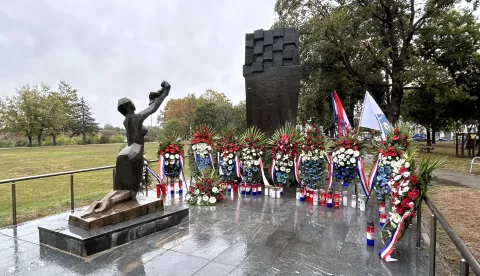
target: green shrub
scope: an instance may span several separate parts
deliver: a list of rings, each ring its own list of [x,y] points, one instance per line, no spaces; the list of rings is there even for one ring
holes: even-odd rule
[[[120,134],[116,134],[112,136],[111,136],[109,140],[110,143],[124,143],[124,135]]]
[[[8,148],[13,146],[13,143],[11,141],[5,140],[0,140],[0,148]]]
[[[71,137],[64,135],[58,135],[56,141],[58,146],[59,145],[76,145],[77,143],[77,141],[75,137]]]

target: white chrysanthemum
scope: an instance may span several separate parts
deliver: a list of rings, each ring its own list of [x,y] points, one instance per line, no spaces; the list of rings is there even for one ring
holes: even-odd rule
[[[166,162],[165,160],[165,165],[168,165],[169,163],[168,159]]]
[[[407,172],[404,172],[403,176],[407,178],[411,177],[410,176],[410,172],[409,171],[405,171]]]
[[[173,160],[174,158],[175,160],[175,156],[174,155],[170,155],[169,159]]]
[[[171,154],[167,153],[165,154],[165,158],[169,159],[168,158],[171,156],[169,155]]]
[[[187,194],[185,198],[187,201],[191,199],[191,198],[190,194]]]
[[[317,149],[315,149],[315,153],[318,154],[319,152],[319,150]]]
[[[252,163],[256,166],[258,166],[260,164],[258,160],[256,160]]]
[[[345,158],[345,154],[340,154],[338,157],[338,159],[344,159]]]
[[[345,166],[345,164],[342,160],[341,162],[339,162],[340,167],[341,166]]]
[[[314,156],[313,155],[312,160],[317,161],[319,158],[320,157]],[[321,156],[320,158],[322,158]]]
[[[197,205],[201,205],[202,201],[201,202],[201,197],[198,197],[197,200]]]
[[[195,195],[197,195],[201,192],[200,191],[199,189],[195,189],[195,193],[194,191]]]
[[[345,148],[341,147],[343,148],[341,148],[338,150],[342,153],[345,152]]]
[[[360,155],[359,151],[354,151],[353,155],[355,156],[353,157],[358,157]]]
[[[175,158],[178,159],[179,159],[180,155],[179,157],[179,154],[175,154]]]
[[[174,163],[175,165],[175,160],[170,160],[169,163],[173,165]]]
[[[213,187],[212,190],[213,193],[218,193],[219,189],[217,187]]]
[[[216,199],[215,197],[210,197],[209,202],[211,204],[215,204],[217,200]]]
[[[228,161],[228,157],[223,157],[223,161],[226,162]]]
[[[251,149],[252,154],[253,153],[257,151],[255,149]]]
[[[410,167],[410,163],[409,162],[405,162],[405,167],[408,169]]]
[[[258,155],[259,154],[260,157],[263,153],[263,151],[259,151]]]
[[[288,161],[288,166],[291,166],[289,167],[293,166],[293,161],[289,160],[291,161]]]
[[[208,151],[212,150],[211,146],[208,146],[206,147]]]
[[[285,172],[288,173],[290,173],[291,169],[290,168],[286,168]]]
[[[354,164],[356,160],[354,159],[356,158],[350,158],[349,162],[350,160],[350,163]]]
[[[228,158],[233,158],[233,154],[231,152],[228,156]]]
[[[281,166],[280,169],[280,171],[283,171],[281,172],[285,171],[285,167]]]
[[[352,149],[348,149],[347,151],[346,149],[346,153],[350,155],[353,154],[354,151]]]
[[[337,163],[338,160],[337,157],[334,157],[333,160],[334,163]]]
[[[206,195],[205,195],[202,197],[203,201],[208,201],[209,199],[210,198]]]
[[[197,149],[197,146],[196,145],[192,145],[192,149],[195,150]]]
[[[278,171],[279,169],[279,167],[277,166],[275,166],[275,170]]]
[[[349,165],[351,164],[350,161],[346,161],[346,164]]]
[[[233,164],[233,160],[229,159],[231,160],[228,160],[228,164]]]

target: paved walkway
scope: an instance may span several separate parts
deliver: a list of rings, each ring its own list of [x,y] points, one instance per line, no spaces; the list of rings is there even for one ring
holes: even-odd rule
[[[480,188],[480,175],[474,175],[467,173],[456,172],[437,169],[437,170],[434,171],[434,175],[438,178],[436,178],[436,182],[440,184],[463,185],[468,186],[474,188]]]
[[[290,194],[281,199],[273,199],[264,195],[239,199],[228,198],[216,207],[190,207],[190,222],[84,259],[63,253],[39,244],[37,226],[45,224],[56,224],[68,219],[69,212],[22,224],[15,229],[9,228],[0,230],[0,247],[2,255],[0,259],[0,275],[176,275],[363,275],[428,275],[428,253],[426,249],[420,251],[415,249],[415,224],[408,231],[395,252],[398,262],[384,263],[377,255],[381,247],[379,226],[375,230],[376,239],[374,248],[366,246],[366,222],[368,217],[373,218],[378,226],[378,210],[372,205],[364,212],[348,207],[329,209],[297,202]],[[180,199],[174,200],[166,199],[167,204],[184,204]]]

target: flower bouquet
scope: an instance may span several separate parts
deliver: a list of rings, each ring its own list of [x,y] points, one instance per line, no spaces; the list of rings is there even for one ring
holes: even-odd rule
[[[358,140],[358,136],[354,134],[350,128],[345,136],[341,136],[336,142],[334,151],[332,154],[333,159],[332,160],[334,165],[333,172],[334,177],[342,182],[343,186],[347,186],[351,183],[356,181],[358,176],[357,171],[357,160],[360,155],[360,144]]]
[[[304,137],[304,142],[300,156],[300,172],[302,185],[306,186],[309,188],[316,189],[318,183],[321,183],[323,179],[324,167],[327,162],[326,151],[331,145],[330,140],[325,137],[321,129],[314,124],[310,125],[307,125]]]
[[[396,128],[393,129],[393,132],[387,134],[386,139],[376,144],[379,153],[377,162],[378,166],[374,181],[374,189],[376,196],[379,201],[385,201],[390,193],[390,187],[388,183],[392,174],[392,168],[391,164],[396,161],[399,161],[402,154],[407,151],[410,144],[410,126],[407,124],[398,124]]]
[[[416,213],[420,205],[421,201],[427,192],[427,186],[432,179],[432,171],[443,163],[446,159],[432,161],[430,158],[423,159],[419,167],[417,176],[416,171],[415,161],[416,153],[413,147],[408,146],[409,134],[403,133],[408,137],[398,136],[401,132],[399,128],[396,128],[391,136],[394,141],[399,141],[400,145],[388,146],[389,153],[393,153],[394,147],[399,150],[403,147],[407,147],[406,151],[401,152],[390,159],[390,164],[392,170],[392,174],[388,183],[390,190],[392,205],[390,213],[390,218],[386,223],[382,229],[382,242],[386,245],[382,249],[379,254],[385,261],[394,261],[390,256],[397,242],[401,239]],[[395,136],[399,137],[398,140]]]
[[[240,143],[238,138],[236,138],[235,134],[231,129],[226,129],[221,132],[220,137],[217,142],[217,152],[218,164],[221,177],[223,182],[233,182],[238,175],[239,178],[239,174],[235,171],[240,169],[239,160],[237,154],[241,148]]]
[[[174,135],[165,137],[159,144],[158,150],[159,168],[159,176],[162,178],[166,177],[174,179],[180,177],[183,172],[183,144],[179,135]]]
[[[214,146],[213,140],[214,132],[213,128],[207,125],[202,125],[194,129],[191,141],[191,161],[194,174],[199,175],[203,175],[203,172],[209,167],[213,169],[214,165],[212,155],[212,150]]]
[[[266,141],[266,137],[265,134],[255,127],[250,127],[244,134],[241,140],[241,145],[242,149],[240,157],[242,164],[242,177],[244,182],[249,183],[261,183],[263,174],[263,166],[262,159],[264,152],[264,145]]]
[[[274,184],[281,184],[285,185],[290,178],[291,174],[295,172],[296,168],[296,162],[299,152],[299,145],[303,142],[303,138],[293,125],[288,122],[281,128],[276,130],[269,142],[272,148],[272,165],[271,176]]]
[[[223,198],[224,189],[223,189],[218,181],[218,179],[214,178],[214,172],[212,172],[210,177],[206,177],[206,172],[200,179],[196,180],[195,184],[191,185],[188,193],[185,198],[189,205],[196,205],[211,206],[222,200]]]

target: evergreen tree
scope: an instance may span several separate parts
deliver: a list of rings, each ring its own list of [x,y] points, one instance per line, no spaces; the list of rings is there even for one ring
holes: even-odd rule
[[[81,98],[77,105],[75,109],[75,115],[73,120],[72,129],[73,135],[82,135],[83,139],[83,144],[86,145],[86,134],[91,134],[95,133],[99,130],[98,123],[96,123],[87,101],[82,97]]]

